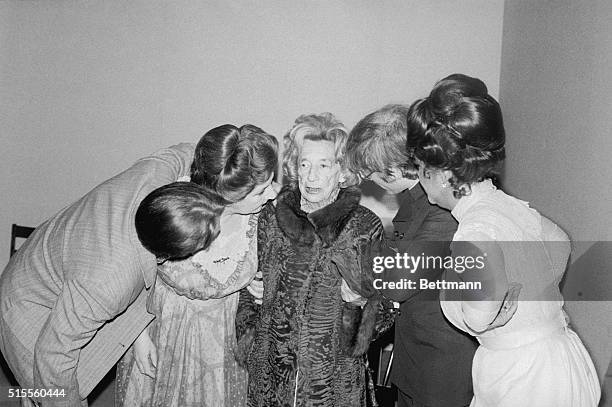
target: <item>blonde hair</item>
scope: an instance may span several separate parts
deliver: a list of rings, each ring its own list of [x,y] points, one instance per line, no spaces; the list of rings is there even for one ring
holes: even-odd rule
[[[295,121],[293,126],[283,138],[284,153],[283,154],[283,172],[290,182],[295,183],[298,179],[298,158],[305,140],[322,141],[330,141],[334,143],[334,153],[336,160],[339,164],[345,179],[341,184],[342,188],[358,184],[358,178],[356,174],[348,170],[345,159],[346,151],[346,145],[348,138],[348,132],[344,125],[331,113],[326,112],[319,114],[300,115]]]
[[[385,172],[389,169],[396,167],[400,169],[406,178],[416,178],[416,171],[409,159],[406,147],[408,106],[399,104],[390,104],[369,114],[359,121],[350,132],[347,148],[347,164],[350,170],[356,172],[360,171]]]

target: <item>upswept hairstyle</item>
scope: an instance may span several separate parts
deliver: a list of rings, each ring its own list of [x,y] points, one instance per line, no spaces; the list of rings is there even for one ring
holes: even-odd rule
[[[219,233],[219,219],[224,207],[223,199],[191,182],[175,182],[156,189],[147,195],[138,207],[135,217],[135,224],[138,237],[143,246],[158,258],[167,259],[178,259],[185,258],[201,250],[208,248]]]
[[[278,140],[258,127],[248,124],[238,128],[230,124],[226,124],[212,129],[202,136],[196,147],[194,158],[191,168],[191,181],[215,192],[221,196],[229,203],[234,203],[240,201],[258,185],[264,183],[276,171],[278,163]]]
[[[407,120],[408,106],[399,104],[390,104],[369,114],[359,121],[351,131],[348,137],[346,158],[348,169],[356,174],[361,171],[382,172],[394,167],[400,168],[405,177],[416,178],[416,170],[409,159],[406,149]]]
[[[283,142],[284,147],[283,162],[283,166],[284,174],[290,182],[296,183],[298,179],[298,158],[305,140],[324,141],[330,141],[334,143],[335,157],[340,166],[342,171],[345,176],[345,180],[341,185],[342,189],[359,183],[357,175],[348,170],[345,158],[348,135],[345,127],[332,113],[326,112],[319,114],[312,114],[299,116],[295,121],[293,126],[284,137]]]
[[[505,134],[501,109],[497,101],[489,95],[486,86],[481,80],[461,74],[453,74],[436,83],[429,96],[418,100],[411,105],[408,114],[407,150],[410,156],[423,162],[428,169],[450,170],[453,175],[449,181],[458,196],[468,193],[463,186],[489,178],[495,179],[501,163],[505,157]]]

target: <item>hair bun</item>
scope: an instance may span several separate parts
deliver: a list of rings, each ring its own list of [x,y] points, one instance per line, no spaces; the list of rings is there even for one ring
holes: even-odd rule
[[[219,167],[218,177],[221,178],[226,174],[230,174],[232,170],[239,158],[238,156],[241,151],[240,146],[242,137],[239,130],[235,129],[237,130],[223,140],[223,145],[221,151],[221,155],[219,158],[220,169]]]
[[[457,105],[462,104],[463,98],[476,97],[488,97],[488,90],[485,84],[479,79],[462,74],[452,74],[441,80],[436,84],[430,93],[428,100],[433,112],[435,112],[435,116],[447,116],[455,109]]]
[[[505,156],[505,135],[501,110],[496,100],[488,94],[487,86],[480,80],[461,74],[453,74],[437,82],[426,100],[414,102],[408,115],[408,128],[407,147],[413,156],[430,167],[451,170],[453,174],[451,181],[452,186],[479,181],[485,178],[494,176]],[[425,124],[424,131],[418,128]]]
[[[239,128],[230,124],[226,124],[210,130],[201,138],[197,146],[191,169],[191,181],[214,191],[229,202],[236,202],[242,199],[257,185],[265,182],[275,172],[278,160],[277,152],[278,148],[278,142],[273,136],[268,134],[258,127],[251,125],[245,125]]]

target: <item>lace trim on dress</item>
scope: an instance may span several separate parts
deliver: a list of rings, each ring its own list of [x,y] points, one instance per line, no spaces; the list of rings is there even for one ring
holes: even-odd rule
[[[211,298],[220,298],[228,295],[243,287],[236,287],[237,284],[243,284],[240,280],[243,276],[245,285],[250,281],[254,272],[247,278],[243,274],[248,254],[256,249],[256,232],[258,217],[257,213],[249,217],[246,230],[244,248],[240,248],[241,253],[233,256],[235,265],[231,274],[222,283],[212,275],[205,265],[193,258],[178,262],[168,262],[158,268],[158,277],[178,294],[193,299],[205,300]],[[201,256],[210,255],[214,253],[201,252]]]
[[[247,246],[242,254],[241,253],[240,259],[237,263],[235,270],[226,281],[226,284],[219,284],[220,289],[224,290],[234,285],[243,271],[249,253],[256,249],[256,233],[258,221],[258,214],[252,214],[249,219],[246,234]],[[207,270],[202,269],[207,273]]]

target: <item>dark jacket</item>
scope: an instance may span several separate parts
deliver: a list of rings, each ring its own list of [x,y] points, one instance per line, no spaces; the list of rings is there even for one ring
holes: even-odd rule
[[[249,375],[248,406],[294,406],[294,396],[298,406],[358,407],[366,405],[366,370],[364,354],[372,338],[381,298],[373,287],[372,257],[377,255],[383,235],[382,224],[375,214],[358,204],[360,197],[359,189],[353,187],[341,190],[336,201],[320,210],[307,214],[300,209],[299,189],[288,187],[279,194],[276,207],[268,203],[259,217],[258,236],[259,270],[263,272],[264,296],[260,311],[253,305],[250,295],[241,293],[236,319],[236,328],[240,353],[246,353]],[[343,302],[340,291],[342,279],[346,280],[351,289],[369,300],[362,311]],[[255,339],[252,348],[248,345],[249,339]]]
[[[472,397],[471,366],[477,343],[469,336],[457,329],[444,318],[439,301],[439,289],[418,289],[420,279],[425,278],[430,281],[442,279],[444,269],[431,267],[417,269],[414,273],[401,269],[387,269],[382,277],[386,281],[398,281],[403,278],[415,281],[416,289],[390,290],[382,291],[385,296],[401,303],[400,312],[395,321],[394,359],[390,379],[401,391],[420,403],[432,407],[464,406],[469,404]],[[457,228],[457,223],[450,212],[430,203],[419,184],[400,194],[400,207],[393,221],[394,231],[389,246],[401,254],[406,253],[413,256],[450,256],[450,242]],[[384,250],[382,255],[396,255],[394,250]]]

